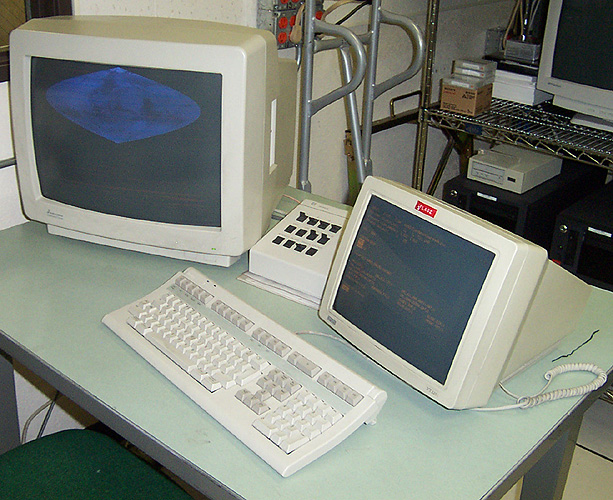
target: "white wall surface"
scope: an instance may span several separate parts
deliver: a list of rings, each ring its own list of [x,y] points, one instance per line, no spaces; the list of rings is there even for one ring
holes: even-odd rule
[[[73,10],[75,14],[90,15],[135,15],[197,19],[201,19],[242,25],[255,26],[257,1],[253,0],[228,0],[224,1],[216,0],[73,0]]]
[[[14,165],[4,168],[0,168],[0,230],[9,227],[25,222],[25,220],[21,212]],[[9,114],[8,83],[0,83],[0,162],[4,162],[14,157],[12,143],[12,139]]]
[[[17,180],[14,166],[11,166],[0,169],[0,229],[8,228],[26,221],[21,212],[20,203],[17,187]]]
[[[10,124],[9,111],[9,102],[8,83],[4,82],[0,84],[0,161],[13,157],[12,137]]]
[[[453,58],[480,56],[483,50],[486,30],[506,23],[514,0],[449,0],[442,2],[434,76],[436,82],[449,72]],[[192,18],[255,26],[257,0],[73,0],[75,14],[105,15],[141,15]],[[347,126],[344,103],[336,102],[315,115],[312,125],[310,175],[313,192],[340,201],[344,201],[347,188],[346,161],[343,142]],[[410,184],[416,125],[404,125],[394,129],[374,135],[372,156],[375,174]],[[405,36],[398,28],[383,26],[378,68],[378,82],[404,69],[408,63],[407,54],[411,48]],[[53,394],[53,390],[24,369],[18,366],[17,381],[20,420],[21,426],[38,406]],[[13,167],[0,168],[0,229],[24,222],[18,199],[15,171]],[[339,61],[335,52],[327,52],[315,55],[314,98],[340,85]],[[8,97],[8,85],[0,82],[0,162],[13,156],[9,124]],[[383,9],[413,18],[423,29],[426,15],[426,0],[383,0]],[[49,425],[49,431],[84,425],[90,419],[64,400],[59,411],[55,411]],[[427,185],[446,142],[439,130],[430,130],[425,185]],[[388,116],[388,104],[391,97],[419,89],[419,76],[385,94],[376,101],[375,120]],[[359,33],[367,20],[366,8],[349,23]],[[453,154],[446,178],[457,174],[458,166],[457,157]],[[397,112],[415,107],[415,100],[397,106]],[[30,437],[35,436],[42,415],[33,425]],[[293,50],[284,50],[282,56],[293,57]],[[336,19],[352,7],[348,7],[330,20]],[[333,3],[326,0],[325,7]]]

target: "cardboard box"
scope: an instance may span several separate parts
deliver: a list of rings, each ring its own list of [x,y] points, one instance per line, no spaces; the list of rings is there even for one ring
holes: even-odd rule
[[[491,102],[493,85],[490,83],[477,89],[473,89],[451,85],[443,82],[441,88],[440,109],[450,111],[469,116],[475,116],[489,109]]]

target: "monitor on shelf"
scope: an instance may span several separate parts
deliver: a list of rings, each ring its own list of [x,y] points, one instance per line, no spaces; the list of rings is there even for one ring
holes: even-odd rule
[[[31,20],[11,33],[11,103],[19,185],[25,215],[48,226],[49,232],[97,243],[188,260],[229,266],[258,240],[269,225],[270,215],[290,178],[293,164],[296,81],[296,62],[278,57],[274,35],[253,28],[190,20],[135,17],[74,16]]]
[[[574,329],[592,290],[587,284],[549,260],[544,249],[473,215],[413,189],[368,176],[361,190],[342,237],[324,293],[320,309],[321,318],[360,350],[401,379],[446,408],[459,409],[484,406],[499,381],[506,379],[543,355]]]
[[[611,3],[603,0],[550,0],[540,60],[537,87],[554,95],[554,104],[566,109],[578,112],[573,121],[578,124],[613,131],[613,82],[609,66],[613,56],[613,23],[611,23]]]

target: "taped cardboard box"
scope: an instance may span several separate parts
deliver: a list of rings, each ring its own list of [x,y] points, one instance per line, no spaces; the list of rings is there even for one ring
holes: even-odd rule
[[[441,87],[440,109],[450,111],[469,116],[475,116],[489,109],[492,97],[492,83],[476,88],[469,88],[465,86],[458,86],[447,83],[443,80]]]

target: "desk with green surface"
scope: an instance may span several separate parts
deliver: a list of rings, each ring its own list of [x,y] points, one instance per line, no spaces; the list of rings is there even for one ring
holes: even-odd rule
[[[165,379],[100,322],[104,314],[145,295],[191,263],[90,244],[47,234],[44,225],[31,222],[0,232],[0,357],[0,452],[17,445],[18,437],[12,358],[22,363],[86,410],[211,498],[280,499],[368,499],[471,500],[500,497],[526,472],[522,497],[541,500],[557,498],[564,482],[582,415],[597,394],[557,401],[530,409],[491,413],[446,410],[392,376],[343,343],[324,336],[306,336],[308,340],[387,391],[389,397],[374,426],[363,426],[330,452],[288,478],[284,479]],[[543,387],[543,375],[557,355],[569,353],[598,329],[599,333],[565,362],[592,362],[610,372],[613,364],[613,294],[594,289],[587,309],[575,332],[565,339],[555,351],[507,383],[513,393],[531,394]],[[235,279],[248,267],[245,257],[228,269],[194,264],[198,269],[291,330],[309,330],[330,332],[314,311]],[[592,375],[568,374],[555,383],[572,386],[586,383]],[[499,389],[489,403],[495,407],[510,402]]]

